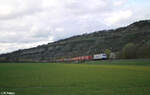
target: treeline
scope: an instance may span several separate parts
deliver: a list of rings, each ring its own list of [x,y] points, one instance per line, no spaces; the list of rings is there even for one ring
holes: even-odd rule
[[[150,58],[150,40],[148,41],[144,44],[140,45],[139,44],[129,43],[125,45],[122,49],[123,50],[121,50],[118,52],[116,52],[116,57],[120,59],[123,59],[121,58],[125,59],[129,59],[142,58]]]

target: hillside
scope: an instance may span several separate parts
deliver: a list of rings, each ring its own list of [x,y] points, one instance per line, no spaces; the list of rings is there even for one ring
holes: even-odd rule
[[[48,43],[47,45],[43,45],[36,47],[28,49],[20,50],[11,53],[0,55],[0,60],[3,61],[13,61],[11,62],[18,61],[30,61],[39,62],[39,61],[43,62],[47,62],[52,61],[56,59],[62,58],[86,55],[91,55],[97,53],[103,52],[106,49],[111,49],[113,52],[120,51],[124,45],[131,42],[134,43],[139,46],[149,41],[150,41],[150,20],[146,20],[142,21],[136,22],[126,27],[122,27],[117,29],[111,30],[107,30],[99,31],[89,34],[80,35],[69,38],[62,40],[57,41],[52,43]]]

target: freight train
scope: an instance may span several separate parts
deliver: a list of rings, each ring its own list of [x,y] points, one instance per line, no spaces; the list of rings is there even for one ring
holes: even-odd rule
[[[81,56],[70,58],[66,58],[58,59],[57,62],[65,62],[78,61],[83,61],[96,60],[104,60],[108,58],[106,54],[105,53],[101,53],[99,54],[95,54],[91,56]]]

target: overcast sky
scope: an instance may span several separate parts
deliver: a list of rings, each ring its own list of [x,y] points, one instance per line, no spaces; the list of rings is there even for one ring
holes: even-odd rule
[[[0,53],[5,53],[20,49],[22,49],[44,44],[62,39],[75,35],[77,35],[85,33],[90,33],[99,30],[116,28],[118,27],[125,26],[134,22],[135,21],[141,20],[150,19],[150,0],[0,0]]]

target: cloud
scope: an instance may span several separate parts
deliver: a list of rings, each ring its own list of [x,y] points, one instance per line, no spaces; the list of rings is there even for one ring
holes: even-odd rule
[[[148,19],[150,18],[150,14],[149,11],[150,7],[149,3],[144,3],[149,1],[144,1],[143,6],[141,3],[143,2],[132,2],[128,0],[85,0],[87,1],[79,0],[24,0],[0,0],[0,53],[3,53],[13,51],[18,49],[27,48],[46,43],[55,41],[66,38],[72,36],[81,34],[85,33],[89,33],[100,30],[114,28],[122,26],[127,25],[137,20]]]
[[[7,53],[17,50],[21,49],[25,49],[37,46],[39,45],[48,43],[49,42],[42,41],[41,42],[27,43],[0,43],[0,53]]]
[[[126,3],[127,3],[128,0],[117,0],[113,2],[113,5],[116,6],[121,6]]]
[[[39,12],[43,10],[42,9],[40,5],[41,1],[39,0],[24,0],[23,2],[20,0],[12,0],[14,1],[8,0],[0,0],[0,20],[5,20],[14,19],[20,17],[20,18],[27,15],[31,15]]]
[[[117,23],[122,20],[130,18],[132,15],[132,11],[128,10],[122,11],[124,10],[120,11],[113,12],[108,15],[107,14],[108,18],[107,16],[105,20],[106,22],[106,24],[111,25],[113,25]]]

